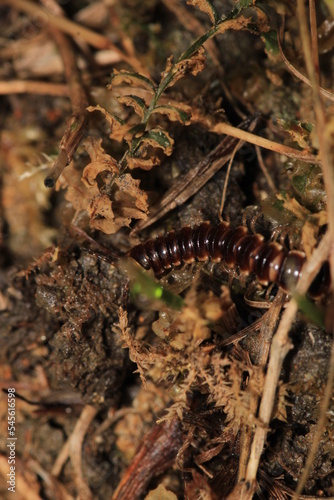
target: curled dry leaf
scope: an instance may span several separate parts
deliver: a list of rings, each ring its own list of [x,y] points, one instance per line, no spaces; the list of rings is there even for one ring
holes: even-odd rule
[[[81,171],[75,168],[72,161],[69,166],[65,169],[57,182],[56,187],[57,190],[61,189],[66,189],[65,197],[72,205],[77,214],[83,211],[88,212],[88,208],[92,199],[95,196],[99,196],[99,191],[98,187],[93,185],[88,188],[86,186],[81,180]]]
[[[165,70],[162,74],[162,79],[166,77],[172,70],[173,74],[173,77],[168,85],[168,88],[172,86],[179,80],[184,77],[187,73],[191,74],[195,76],[205,68],[205,64],[206,58],[204,48],[201,46],[190,58],[181,60],[173,65],[173,57],[168,58]]]
[[[127,173],[115,179],[115,183],[118,187],[118,190],[115,195],[115,207],[117,205],[123,213],[127,213],[129,217],[140,219],[146,219],[148,210],[147,198],[147,194],[139,188],[140,180],[133,179],[131,175]]]
[[[116,232],[120,227],[129,225],[131,221],[126,218],[116,218],[112,209],[112,203],[107,195],[98,195],[92,199],[88,210],[90,217],[90,226],[95,229],[99,230],[107,234],[112,234]]]
[[[146,219],[148,210],[146,193],[139,188],[140,181],[132,178],[131,174],[119,175],[118,162],[103,150],[100,139],[88,138],[85,145],[92,161],[85,168],[82,174],[71,165],[65,170],[60,181],[62,187],[67,189],[65,196],[71,203],[77,214],[84,211],[88,213],[90,220],[90,226],[107,234],[113,234],[124,226],[128,227],[133,219]],[[116,174],[113,186],[112,199],[102,191],[110,180],[109,173]],[[100,187],[95,179],[100,175],[102,182]]]
[[[196,7],[203,12],[208,15],[213,25],[216,25],[219,19],[218,13],[216,11],[209,1],[205,0],[187,0],[187,4]]]
[[[147,216],[147,194],[139,188],[140,181],[133,179],[130,174],[125,174],[116,178],[114,182],[117,188],[114,192],[112,202],[106,194],[100,194],[92,199],[88,209],[90,217],[90,226],[107,234],[114,234],[122,227],[130,225],[132,219],[145,219]]]
[[[86,109],[90,112],[98,111],[103,114],[107,124],[110,128],[110,132],[109,137],[116,141],[121,142],[123,141],[129,129],[129,127],[125,122],[115,115],[111,114],[99,105],[94,106],[90,106]],[[102,127],[103,129],[103,122]]]
[[[300,122],[295,121],[293,122],[278,118],[277,121],[289,135],[293,141],[297,143],[300,148],[305,149],[310,147],[310,131]],[[313,125],[309,124],[308,125],[313,127]]]
[[[96,176],[104,172],[108,172],[119,175],[119,169],[116,160],[105,152],[102,147],[102,139],[97,139],[90,137],[86,139],[86,140],[84,145],[91,159],[91,163],[90,163],[84,168],[81,180],[88,188],[97,185]]]
[[[139,158],[128,156],[127,161],[127,165],[129,169],[141,168],[142,170],[149,171],[155,166],[159,165],[161,161],[159,157],[153,154],[144,158],[142,157]]]
[[[327,224],[328,216],[326,211],[322,211],[317,214],[313,214],[309,216],[302,228],[302,236],[303,248],[306,254],[307,258],[311,257],[318,243],[319,235],[320,228]]]
[[[145,498],[145,500],[177,500],[177,496],[171,491],[167,490],[165,486],[164,486],[162,482],[156,489],[150,491]]]
[[[254,20],[249,17],[248,18],[244,16],[240,15],[240,16],[234,19],[229,20],[222,22],[219,26],[217,33],[221,34],[230,29],[236,30],[236,31],[245,29],[250,30],[250,25],[254,25]],[[256,10],[257,18],[256,23],[257,31],[265,32],[269,31],[270,27],[269,26],[267,17],[265,13],[259,9],[252,7]]]

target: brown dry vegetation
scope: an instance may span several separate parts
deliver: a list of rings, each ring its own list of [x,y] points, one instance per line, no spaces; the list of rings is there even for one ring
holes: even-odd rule
[[[312,303],[305,293],[323,261],[328,258],[333,276],[334,220],[333,137],[334,12],[330,1],[287,2],[179,0],[113,1],[0,0],[0,80],[1,108],[0,163],[0,355],[0,497],[11,498],[8,488],[8,389],[15,389],[15,479],[16,499],[212,499],[273,499],[334,497],[334,406],[331,389],[334,375],[333,324],[330,294]],[[224,218],[305,252],[309,261],[292,299],[276,288],[263,289],[250,278],[219,264],[195,264],[176,269],[158,281],[152,274],[141,270],[125,256],[139,242],[174,229],[208,220],[215,224]]]

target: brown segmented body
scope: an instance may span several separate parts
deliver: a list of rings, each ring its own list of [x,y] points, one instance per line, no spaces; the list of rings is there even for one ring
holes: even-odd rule
[[[284,291],[289,292],[293,291],[301,275],[302,268],[306,260],[306,256],[303,252],[295,250],[289,251],[276,242],[266,242],[261,234],[250,234],[245,226],[231,227],[226,221],[214,226],[207,222],[205,222],[194,228],[187,226],[176,232],[172,231],[155,239],[150,239],[144,243],[136,246],[130,250],[129,255],[147,270],[152,268],[156,276],[164,274],[172,268],[187,263],[198,261],[224,262],[229,268],[238,267],[241,272],[245,274],[253,273],[261,284],[277,283]],[[310,287],[309,294],[315,298],[329,291],[330,284],[329,263],[325,262]]]

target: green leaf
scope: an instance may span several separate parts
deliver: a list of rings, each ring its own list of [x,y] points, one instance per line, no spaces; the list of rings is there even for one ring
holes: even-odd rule
[[[141,295],[151,300],[158,300],[166,304],[167,306],[177,310],[181,310],[183,303],[183,299],[179,296],[162,287],[151,275],[150,273],[144,271],[138,267],[127,262],[127,270],[132,277],[132,283],[130,288],[132,297],[135,298]]]
[[[277,38],[277,31],[275,30],[271,30],[266,33],[262,33],[262,35],[261,35],[264,40],[266,52],[275,55],[279,54],[279,50]]]
[[[144,123],[140,123],[133,126],[133,127],[128,130],[127,135],[135,137],[135,136],[139,137],[144,133],[146,125]]]
[[[215,27],[208,31],[204,34],[189,47],[180,57],[178,61],[178,62],[191,58],[209,38],[213,37],[216,32],[217,32],[217,28]]]
[[[322,311],[309,299],[305,295],[301,295],[293,294],[293,296],[297,303],[299,309],[308,319],[321,328],[325,330],[325,323],[323,311]]]
[[[307,132],[311,133],[313,131],[314,127],[314,125],[312,123],[308,122],[302,122],[301,125]]]

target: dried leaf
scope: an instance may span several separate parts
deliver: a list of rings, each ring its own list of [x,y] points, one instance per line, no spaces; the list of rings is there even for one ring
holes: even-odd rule
[[[112,157],[104,152],[104,150],[101,145],[102,143],[102,139],[87,138],[84,145],[92,161],[92,162],[87,165],[83,171],[82,177],[81,179],[85,186],[89,188],[97,185],[96,179],[97,175],[104,171],[111,172],[115,174],[119,174],[119,169],[116,160]]]
[[[166,489],[166,488],[162,483],[155,489],[150,491],[145,498],[145,500],[177,500],[177,496],[172,492]]]
[[[268,20],[266,14],[260,9],[253,7],[253,11],[257,13],[257,17],[256,21],[249,17],[247,18],[241,15],[236,18],[227,20],[221,23],[218,28],[217,34],[221,34],[229,29],[238,30],[246,30],[254,31],[254,23],[256,23],[256,33],[261,32],[268,32],[270,28],[268,24]]]
[[[201,45],[196,53],[194,53],[192,57],[180,61],[176,63],[174,69],[177,74],[177,78],[173,77],[173,84],[187,73],[189,73],[195,76],[205,68],[205,64],[206,58],[204,49]]]
[[[303,246],[307,259],[311,257],[313,253],[318,241],[319,231],[321,227],[327,223],[327,215],[326,211],[322,211],[317,214],[313,214],[308,218],[303,226],[302,231],[302,238]]]
[[[219,26],[217,33],[222,34],[226,31],[230,29],[236,30],[240,30],[247,29],[248,25],[251,21],[250,18],[247,18],[243,16],[239,16],[238,18],[232,19],[227,20],[221,23]]]
[[[287,210],[294,214],[297,218],[301,220],[305,220],[310,213],[308,209],[301,205],[299,203],[296,199],[290,196],[289,196],[286,192],[284,196],[280,193],[276,194],[277,199],[284,201],[283,202],[283,207]]]
[[[138,158],[129,156],[127,159],[127,167],[131,169],[140,168],[143,170],[148,171],[152,169],[155,166],[160,164],[160,158],[155,155],[151,155],[147,158],[142,158],[144,157]]]
[[[205,64],[206,58],[204,49],[201,44],[200,44],[197,50],[192,53],[188,58],[186,57],[173,65],[172,60],[172,56],[168,58],[165,70],[162,74],[162,79],[166,78],[171,71],[173,75],[170,81],[166,87],[170,87],[174,85],[177,81],[185,76],[185,74],[191,74],[195,76],[201,71],[205,68]]]
[[[145,113],[147,109],[146,105],[145,100],[137,96],[133,95],[128,95],[124,96],[118,96],[117,99],[120,103],[129,106],[133,107],[134,110],[136,114],[142,118],[143,118]]]
[[[110,137],[115,140],[119,142],[123,141],[127,133],[128,133],[129,127],[124,121],[115,115],[111,114],[99,105],[95,106],[90,106],[86,109],[90,112],[98,111],[103,114],[110,128]]]
[[[290,136],[292,140],[296,142],[302,149],[308,148],[310,145],[309,139],[310,137],[310,132],[308,129],[310,124],[303,124],[299,121],[287,121],[283,119],[277,119],[277,121],[282,127]]]
[[[147,194],[139,188],[140,181],[133,179],[130,174],[125,174],[116,178],[114,182],[117,188],[114,193],[112,202],[106,194],[99,194],[92,199],[88,210],[91,218],[90,225],[95,229],[97,229],[107,234],[112,234],[116,232],[122,227],[129,227],[132,219],[146,219],[148,210],[147,201]]]
[[[118,186],[119,190],[115,197],[118,201],[122,200],[123,202],[127,201],[128,206],[129,210],[133,204],[134,199],[134,206],[139,210],[138,216],[133,215],[130,217],[143,219],[146,218],[148,210],[147,198],[147,194],[143,190],[139,188],[140,180],[135,179],[129,174],[125,174],[115,179],[115,184]],[[121,197],[119,193],[123,194]]]
[[[78,213],[84,211],[88,211],[89,206],[93,197],[99,195],[99,190],[97,186],[92,186],[88,189],[85,185],[81,180],[81,171],[74,168],[73,162],[63,171],[63,172],[57,183],[57,189],[61,188],[66,189],[65,198],[67,200],[71,203],[77,214]]]
[[[211,3],[207,0],[187,0],[187,5],[192,5],[208,15],[213,25],[216,25],[219,20],[219,16],[216,10]]]
[[[117,232],[120,228],[125,226],[129,226],[131,222],[131,218],[119,216],[116,217],[112,207],[113,203],[107,195],[99,195],[94,198],[91,202],[89,209],[90,219],[90,224],[92,228],[99,230],[106,234],[113,234]]]
[[[109,91],[112,87],[112,85],[119,85],[126,84],[132,86],[138,86],[143,87],[148,90],[153,94],[155,94],[155,86],[154,82],[141,74],[128,71],[124,70],[118,71],[119,70],[114,70],[111,76],[111,81],[108,87]]]

